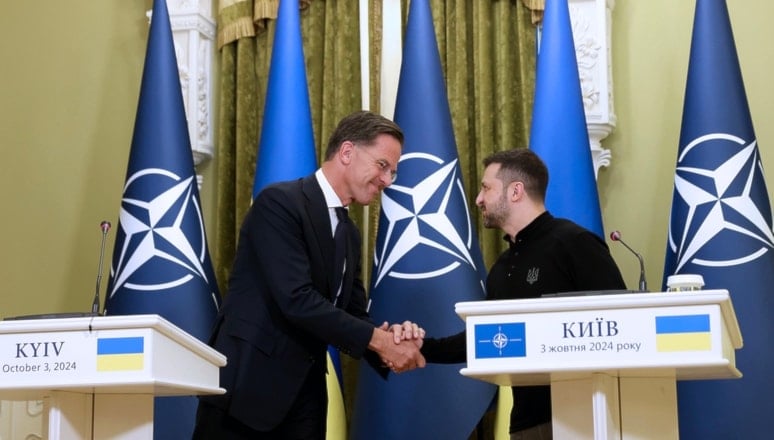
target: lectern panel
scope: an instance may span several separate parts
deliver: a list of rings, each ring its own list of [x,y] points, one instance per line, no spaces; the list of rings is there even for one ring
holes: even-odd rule
[[[741,377],[735,366],[735,350],[742,348],[742,339],[728,292],[724,290],[709,291],[570,296],[519,300],[462,302],[456,304],[456,311],[466,321],[467,367],[461,370],[461,374],[501,385],[551,384],[553,436],[558,439],[676,439],[678,434],[675,381]]]
[[[525,384],[548,384],[553,379],[571,377],[579,372],[603,372],[617,376],[640,376],[645,369],[651,375],[666,374],[679,380],[740,377],[741,373],[735,368],[734,341],[728,334],[729,324],[721,303],[689,304],[663,302],[664,295],[653,294],[651,302],[643,301],[644,294],[637,294],[636,303],[628,302],[632,295],[622,295],[618,298],[609,297],[596,308],[578,307],[577,299],[545,298],[529,302],[510,301],[498,313],[466,314],[467,342],[467,366],[461,373],[502,385]],[[583,297],[593,303],[593,297]],[[547,307],[535,307],[536,303]],[[631,307],[619,307],[627,303]]]
[[[218,394],[226,392],[219,385],[219,368],[227,363],[224,356],[157,315],[102,316],[50,319],[19,319],[0,322],[0,400],[45,400],[47,409],[46,419],[48,438],[105,438],[125,440],[147,439],[153,437],[153,405],[155,396]]]
[[[160,396],[223,393],[218,383],[218,367],[225,364],[225,358],[204,344],[155,315],[127,316],[0,322],[0,398],[11,400],[37,400],[50,390],[90,393],[146,394]],[[178,365],[189,365],[182,370]]]

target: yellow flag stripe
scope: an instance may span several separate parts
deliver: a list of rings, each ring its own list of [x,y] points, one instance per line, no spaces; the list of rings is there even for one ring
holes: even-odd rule
[[[495,420],[494,435],[494,440],[509,440],[510,438],[509,430],[510,424],[510,415],[513,404],[512,391],[510,386],[499,386],[497,408]]]
[[[694,333],[682,333],[660,334],[656,336],[657,351],[662,352],[689,351],[707,351],[711,350],[711,334],[707,332],[696,332]]]
[[[129,354],[107,355],[101,355],[97,356],[97,371],[125,371],[142,370],[144,366],[144,356],[141,352],[140,354]]]
[[[328,353],[327,360],[328,373],[326,376],[328,395],[328,404],[327,425],[326,440],[346,440],[347,436],[346,416],[342,392],[330,355]]]

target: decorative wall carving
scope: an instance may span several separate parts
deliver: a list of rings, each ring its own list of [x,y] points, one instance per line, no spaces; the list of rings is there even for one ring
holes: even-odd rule
[[[215,47],[216,24],[213,16],[211,0],[167,0],[169,13],[185,106],[194,164],[199,170],[201,165],[212,159],[214,155],[214,140],[212,101],[214,83],[213,68],[212,64]],[[202,182],[202,176],[197,173],[197,179],[200,187]]]
[[[610,166],[612,155],[609,149],[602,148],[601,143],[615,128],[616,122],[613,99],[611,44],[612,14],[615,0],[569,0],[569,9],[583,98],[590,141],[590,145],[596,175],[602,166]]]

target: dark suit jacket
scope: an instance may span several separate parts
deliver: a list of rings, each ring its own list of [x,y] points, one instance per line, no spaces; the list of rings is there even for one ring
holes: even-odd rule
[[[228,391],[222,396],[205,396],[202,400],[223,408],[232,416],[254,429],[262,431],[273,429],[287,413],[307,375],[316,373],[324,380],[327,344],[335,345],[343,352],[357,358],[370,353],[370,361],[378,365],[378,356],[367,349],[374,327],[367,314],[365,293],[361,277],[360,235],[354,225],[348,241],[347,267],[337,308],[331,303],[335,295],[333,258],[334,249],[329,212],[321,189],[313,174],[302,179],[275,184],[264,189],[255,200],[242,225],[228,292],[218,317],[210,343],[215,349],[227,356],[227,365],[221,369],[220,384]]]

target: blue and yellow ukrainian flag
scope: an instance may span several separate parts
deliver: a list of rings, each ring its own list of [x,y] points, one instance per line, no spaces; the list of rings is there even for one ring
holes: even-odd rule
[[[97,371],[125,371],[142,370],[144,365],[144,337],[120,337],[118,338],[99,338],[97,342]]]
[[[710,324],[709,315],[705,314],[697,315],[659,316],[656,317],[656,343],[658,352],[693,351],[706,351],[711,350]]]

